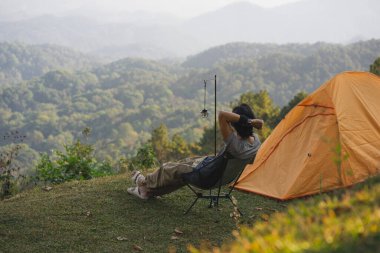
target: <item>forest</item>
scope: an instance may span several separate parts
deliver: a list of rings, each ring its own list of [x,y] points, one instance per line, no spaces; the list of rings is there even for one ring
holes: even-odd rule
[[[252,105],[257,115],[266,121],[266,126],[260,133],[263,140],[293,106],[326,81],[342,71],[368,71],[380,53],[380,40],[369,40],[346,45],[322,43],[308,44],[283,44],[232,43],[212,48],[181,61],[157,61],[135,58],[127,58],[111,63],[62,47],[46,45],[36,46],[17,43],[0,43],[0,131],[4,136],[0,143],[3,148],[11,144],[9,134],[17,132],[24,136],[20,158],[23,163],[22,173],[32,174],[42,154],[51,155],[53,150],[64,150],[64,146],[72,144],[78,139],[94,146],[94,155],[101,161],[107,161],[116,168],[120,161],[131,161],[151,143],[159,162],[193,154],[212,153],[213,117],[204,118],[200,116],[204,101],[204,80],[207,80],[206,107],[213,116],[214,94],[213,77],[217,75],[217,110],[228,110],[238,102],[247,102]],[[88,128],[86,136],[81,133]]]

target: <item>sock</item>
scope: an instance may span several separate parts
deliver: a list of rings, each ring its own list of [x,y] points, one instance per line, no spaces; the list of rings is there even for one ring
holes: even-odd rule
[[[144,175],[140,174],[139,174],[136,179],[136,184],[137,186],[141,186],[145,185],[146,182],[145,177]]]

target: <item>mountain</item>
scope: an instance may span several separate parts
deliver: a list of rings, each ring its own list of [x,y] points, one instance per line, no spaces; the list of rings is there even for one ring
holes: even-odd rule
[[[119,12],[111,13],[101,9],[91,2],[81,8],[68,11],[57,12],[61,16],[53,15],[42,15],[21,19],[14,18],[10,7],[0,12],[0,41],[18,41],[32,44],[51,43],[73,48],[89,53],[105,56],[111,59],[120,59],[126,57],[140,57],[154,59],[177,57],[184,57],[215,46],[233,42],[280,43],[313,43],[321,41],[335,43],[348,43],[375,38],[380,38],[380,30],[377,26],[380,22],[380,1],[374,0],[363,0],[359,2],[355,0],[304,0],[295,3],[273,8],[262,8],[249,2],[238,2],[187,20],[180,19],[166,14],[143,12]]]
[[[49,45],[35,45],[35,46],[17,43],[0,43],[0,86],[8,85],[11,83],[29,80],[35,77],[38,77],[52,70],[87,71],[99,65],[100,61],[95,58],[73,50],[59,46]]]
[[[380,2],[376,0],[365,0],[359,2],[355,0],[307,0],[274,8],[261,8],[247,2],[235,3],[213,12],[204,14],[187,21],[184,25],[184,30],[189,31],[197,39],[203,38],[211,44],[222,44],[234,41],[257,42],[288,43],[302,43],[307,42],[312,43],[320,41],[339,43],[346,43],[355,38],[380,38],[380,31],[377,24],[380,24]]]
[[[380,40],[370,40],[346,45],[326,43],[277,45],[273,44],[243,43],[232,43],[210,49],[187,59],[182,65],[175,62],[167,62],[127,58],[104,65],[94,67],[86,65],[86,56],[57,46],[32,46],[4,43],[0,44],[0,134],[16,130],[27,135],[27,144],[37,154],[62,147],[62,143],[69,143],[80,137],[83,129],[89,126],[93,131],[88,140],[100,148],[98,155],[111,160],[122,156],[135,154],[137,147],[149,139],[153,130],[163,123],[167,126],[171,134],[178,133],[189,142],[199,141],[205,126],[212,126],[212,117],[203,120],[199,114],[204,105],[204,86],[203,80],[212,78],[217,75],[217,88],[218,108],[227,110],[230,104],[244,93],[266,90],[275,104],[283,106],[300,91],[311,92],[338,73],[349,70],[368,70],[370,66],[380,54]],[[213,85],[207,86],[206,107],[213,114]]]
[[[152,58],[152,59],[183,56],[184,55],[194,53],[202,46],[189,35],[182,32],[177,26],[159,25],[152,24],[146,25],[131,23],[103,23],[83,17],[74,16],[60,17],[45,15],[30,19],[13,22],[0,22],[0,41],[19,41],[31,44],[55,44],[73,48],[88,53],[92,53],[102,55],[112,56],[116,59],[133,56]],[[134,51],[137,47],[142,49]],[[149,52],[149,57],[145,52]]]
[[[181,66],[188,68],[201,70],[179,79],[173,89],[175,95],[195,100],[199,95],[199,77],[217,75],[220,83],[219,89],[219,101],[226,101],[234,99],[242,93],[249,91],[267,90],[276,104],[283,105],[295,94],[300,91],[311,92],[335,75],[344,71],[368,71],[370,66],[380,54],[380,40],[371,40],[345,45],[326,43],[302,44],[286,44],[282,45],[250,43],[232,43],[212,48],[188,58]],[[207,75],[201,72],[206,69]]]
[[[267,57],[275,57],[279,55],[286,55],[299,58],[318,57],[321,55],[328,55],[330,51],[337,51],[334,56],[336,57],[335,61],[340,61],[342,56],[341,54],[346,54],[356,62],[357,70],[368,70],[368,65],[363,65],[374,61],[378,57],[380,56],[380,40],[374,40],[363,41],[344,45],[319,42],[312,44],[305,43],[305,44],[298,43],[280,44],[244,43],[246,42],[229,43],[221,46],[213,47],[195,55],[187,57],[187,59],[181,65],[185,67],[198,68],[208,68],[215,67],[229,61],[259,61]],[[347,64],[343,62],[340,68]],[[341,71],[345,71],[344,67]]]

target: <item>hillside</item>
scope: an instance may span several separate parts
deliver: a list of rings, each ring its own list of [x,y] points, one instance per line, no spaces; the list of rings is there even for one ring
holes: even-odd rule
[[[380,54],[380,40],[370,40],[346,45],[324,43],[308,44],[288,44],[284,45],[247,43],[234,43],[212,48],[190,57],[183,63],[184,67],[198,68],[206,70],[206,73],[216,73],[221,81],[220,96],[224,101],[248,90],[267,90],[276,104],[283,105],[296,93],[301,90],[311,92],[335,75],[343,71],[356,70],[369,71],[369,62],[373,62]],[[181,85],[175,86],[174,91],[176,95],[185,94],[188,99],[199,95],[195,92],[195,80],[190,76],[179,81]]]
[[[63,47],[51,45],[29,45],[18,43],[0,43],[0,87],[8,84],[25,80],[29,80],[35,77],[38,77],[52,70],[83,71],[88,70],[98,65],[99,63],[94,57],[90,57],[76,51]]]
[[[197,116],[198,112],[197,101],[184,100],[180,97],[175,97],[170,89],[170,85],[175,82],[176,76],[170,67],[151,61],[131,59],[127,59],[100,67],[88,72],[51,71],[39,78],[23,83],[7,86],[0,88],[0,94],[3,98],[0,102],[0,119],[1,125],[0,132],[5,133],[15,130],[27,135],[26,143],[33,149],[39,152],[46,152],[52,149],[61,148],[63,144],[68,143],[81,136],[82,129],[89,126],[92,130],[90,141],[100,147],[99,157],[115,161],[122,156],[134,154],[137,147],[148,140],[153,129],[163,122],[174,132],[181,132],[184,137],[193,140],[200,137],[202,123]]]
[[[221,201],[219,209],[207,209],[207,201],[199,201],[187,216],[182,213],[190,204],[194,195],[185,188],[164,197],[147,201],[142,201],[126,193],[126,189],[130,186],[129,175],[119,175],[86,181],[75,181],[53,186],[52,190],[45,191],[38,187],[17,195],[10,199],[0,202],[0,241],[1,249],[6,252],[42,252],[46,251],[63,252],[71,251],[100,252],[133,252],[138,245],[145,252],[166,252],[170,249],[176,248],[176,252],[186,252],[189,244],[199,248],[202,244],[205,252],[211,252],[210,246],[223,246],[226,252],[248,252],[290,252],[297,248],[297,252],[360,252],[377,252],[379,248],[379,198],[380,190],[378,178],[348,189],[287,202],[280,202],[256,195],[234,192],[239,207],[245,215],[237,220],[241,228],[240,234],[232,230],[237,230],[235,220],[229,216],[233,209],[229,202]],[[175,229],[180,230],[184,234],[175,234]]]
[[[38,188],[20,194],[8,200],[0,202],[0,248],[6,252],[39,252],[44,251],[65,252],[69,251],[74,252],[133,252],[134,244],[142,247],[145,252],[167,252],[169,247],[176,247],[178,252],[187,252],[186,248],[189,243],[196,245],[205,240],[214,245],[220,245],[224,240],[233,238],[231,232],[235,227],[235,221],[229,216],[233,209],[232,205],[226,201],[221,202],[221,210],[207,209],[208,201],[199,201],[189,214],[184,217],[183,213],[190,204],[194,197],[191,191],[185,188],[177,192],[160,198],[147,201],[142,201],[128,194],[126,189],[130,186],[129,175],[121,175],[82,182],[76,181],[55,186],[51,191],[46,192]],[[238,193],[236,197],[242,210],[246,213],[245,222],[249,224],[257,219],[249,216],[258,216],[263,213],[272,213],[274,209],[280,211],[286,206],[261,197]],[[176,228],[184,233],[178,236],[173,232]],[[255,207],[260,207],[264,210],[256,210]],[[176,235],[178,239],[171,239]]]
[[[346,64],[356,64],[360,68],[368,68],[366,62],[371,61],[375,56],[380,54],[379,40],[372,39],[374,40],[363,41],[344,45],[321,42],[311,44],[303,43],[285,44],[281,45],[270,43],[248,43],[244,42],[232,43],[210,48],[200,53],[190,56],[181,64],[186,67],[201,68],[209,68],[218,64],[233,60],[259,60],[264,57],[279,55],[292,55],[301,59],[328,55],[331,51],[335,51],[334,53],[337,61],[348,58]]]
[[[311,92],[338,73],[349,70],[368,70],[369,66],[380,53],[380,40],[372,40],[344,46],[326,43],[277,45],[273,44],[253,44],[245,43],[229,44],[208,50],[190,58],[182,64],[127,58],[85,71],[54,70],[28,81],[21,83],[4,82],[0,87],[0,94],[3,99],[0,102],[0,133],[6,133],[15,129],[28,136],[25,142],[36,154],[59,148],[79,137],[86,126],[93,130],[88,140],[99,149],[98,157],[116,162],[120,157],[129,157],[135,154],[138,147],[149,139],[153,130],[163,123],[169,128],[169,135],[179,133],[186,141],[193,143],[200,140],[205,128],[213,125],[211,118],[202,119],[199,113],[203,108],[203,80],[212,78],[217,74],[218,109],[229,110],[230,104],[242,94],[248,92],[268,91],[271,99],[280,107],[285,105],[300,91]],[[46,55],[47,64],[36,65],[35,75],[51,68],[60,68],[57,58],[51,59]],[[12,69],[3,67],[4,76],[11,77],[13,72],[22,73],[31,64],[15,65]],[[213,114],[213,86],[208,84],[206,106]],[[63,60],[68,69],[77,62],[88,62],[79,54],[67,61]],[[12,54],[7,54],[7,61],[12,61]],[[18,48],[17,44],[12,47]]]

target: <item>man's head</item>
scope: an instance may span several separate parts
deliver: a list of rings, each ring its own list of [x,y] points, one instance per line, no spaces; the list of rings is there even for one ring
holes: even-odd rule
[[[237,132],[239,136],[243,138],[247,138],[253,135],[253,127],[250,125],[243,125],[237,122],[235,122],[231,124]],[[243,115],[249,118],[250,119],[254,119],[256,118],[252,110],[249,105],[243,103],[243,104],[240,105],[234,108],[232,112],[241,115]]]

